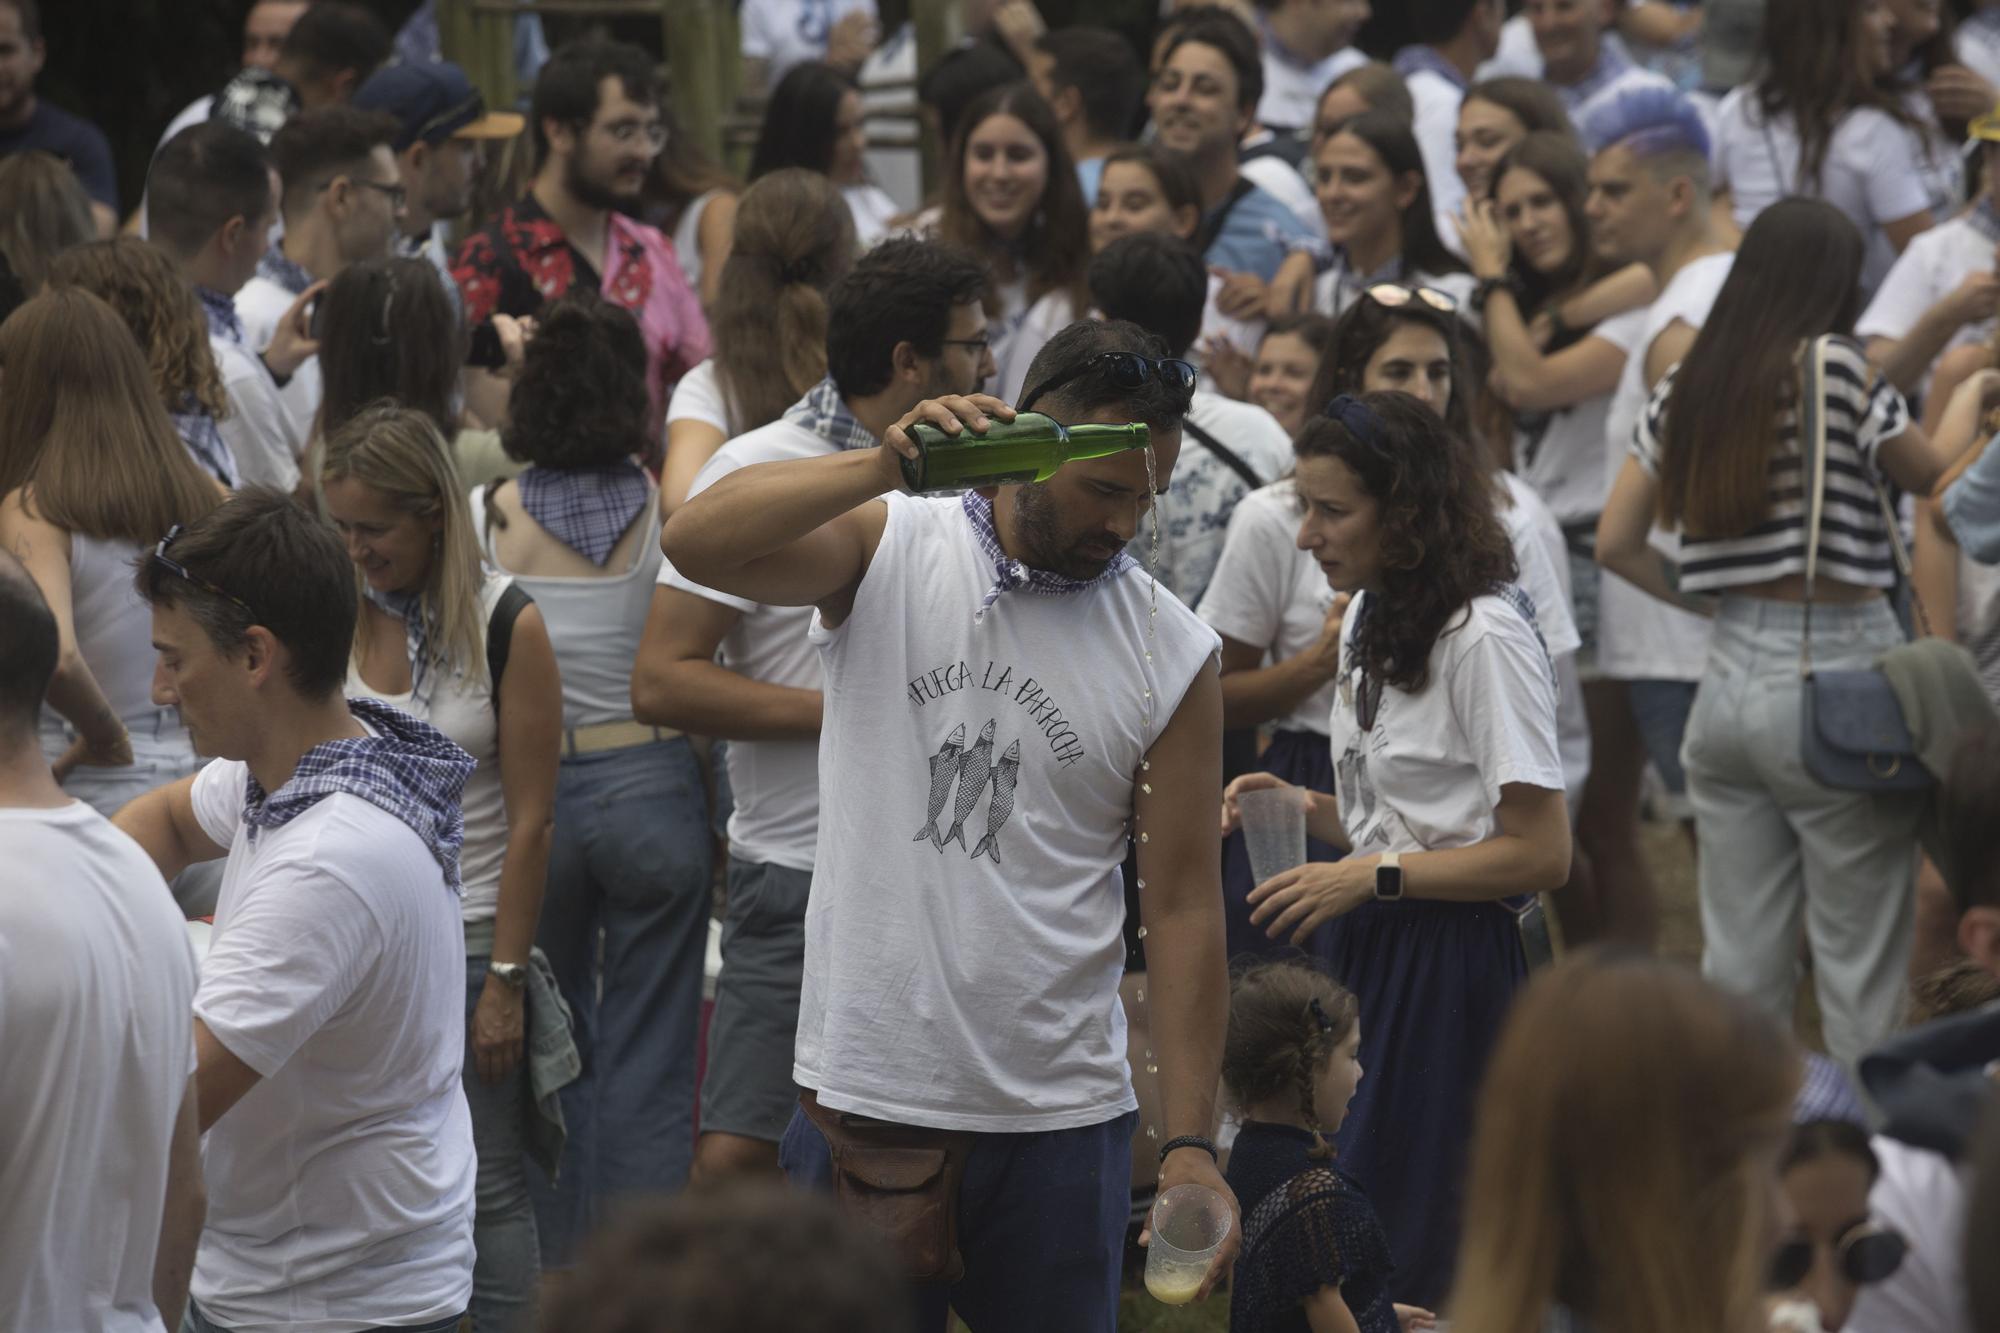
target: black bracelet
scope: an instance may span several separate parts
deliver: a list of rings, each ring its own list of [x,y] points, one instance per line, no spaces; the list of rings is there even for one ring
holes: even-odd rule
[[[1163,1164],[1167,1156],[1178,1149],[1186,1147],[1195,1147],[1204,1150],[1219,1164],[1219,1154],[1215,1143],[1205,1136],[1191,1135],[1183,1135],[1171,1139],[1162,1145],[1158,1156]]]

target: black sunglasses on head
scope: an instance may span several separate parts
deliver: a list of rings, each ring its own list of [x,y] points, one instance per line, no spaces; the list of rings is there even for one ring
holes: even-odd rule
[[[1852,1225],[1835,1244],[1838,1269],[1847,1280],[1860,1287],[1881,1282],[1896,1272],[1907,1253],[1908,1245],[1903,1236],[1868,1219]],[[1773,1290],[1789,1290],[1800,1285],[1812,1271],[1815,1255],[1814,1241],[1804,1237],[1795,1237],[1780,1244],[1773,1255],[1770,1268],[1770,1285]]]
[[[233,603],[254,617],[255,613],[247,602],[210,581],[192,572],[184,565],[168,556],[167,551],[183,532],[183,525],[175,524],[157,545],[151,557],[152,563],[169,573],[213,595]]]
[[[1178,410],[1185,412],[1197,380],[1197,371],[1188,361],[1172,358],[1151,358],[1133,351],[1106,351],[1095,355],[1078,365],[1047,379],[1026,395],[1016,409],[1024,413],[1032,410],[1033,404],[1048,392],[1089,373],[1101,371],[1114,386],[1134,391],[1156,377],[1174,394]]]

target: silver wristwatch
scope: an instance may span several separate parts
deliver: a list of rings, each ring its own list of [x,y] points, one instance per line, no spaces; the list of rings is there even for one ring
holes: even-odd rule
[[[526,965],[513,963],[489,962],[488,973],[516,991],[524,990],[527,984],[528,972]]]

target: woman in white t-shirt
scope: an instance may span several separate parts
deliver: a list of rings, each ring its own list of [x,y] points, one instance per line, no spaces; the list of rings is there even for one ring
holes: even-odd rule
[[[1471,295],[1472,279],[1438,236],[1421,154],[1410,126],[1388,111],[1370,111],[1350,119],[1324,138],[1315,154],[1316,192],[1334,251],[1334,263],[1314,284],[1313,309],[1338,320],[1370,285],[1386,282],[1441,290],[1461,304]]]
[[[788,72],[773,91],[752,158],[748,179],[753,183],[775,170],[794,166],[826,175],[841,192],[848,205],[860,247],[866,250],[887,235],[890,219],[901,212],[891,197],[868,179],[865,161],[866,137],[864,97],[851,74],[818,61],[802,63]]]
[[[67,791],[107,816],[141,793],[191,773],[200,765],[175,710],[154,705],[150,612],[133,587],[132,564],[177,526],[192,524],[223,501],[222,488],[197,467],[155,394],[144,357],[119,316],[105,302],[81,288],[54,289],[20,307],[0,327],[0,361],[6,368],[0,399],[0,543],[18,555],[55,616],[62,648],[41,714],[42,752]]]
[[[1719,107],[1712,153],[1716,192],[1728,196],[1736,224],[1746,229],[1763,209],[1782,197],[1800,194],[1825,199],[1846,214],[1864,236],[1866,255],[1861,277],[1864,295],[1871,293],[1911,238],[1933,225],[1932,201],[1912,136],[1917,126],[1898,98],[1879,84],[1891,72],[1890,16],[1881,0],[1769,0],[1764,19],[1764,72],[1758,81],[1732,91]]]
[[[970,249],[988,264],[991,277],[985,301],[996,374],[990,391],[1010,404],[1020,397],[1029,365],[1046,341],[1090,307],[1085,277],[1090,255],[1089,218],[1075,171],[1052,111],[1030,84],[1021,83],[995,88],[975,98],[965,111],[947,164],[942,206],[929,229],[938,238]]]
[[[527,1183],[528,1118],[534,1103],[525,1054],[531,954],[549,860],[562,716],[561,688],[554,651],[540,613],[508,579],[483,566],[462,484],[435,424],[419,411],[383,404],[362,411],[326,439],[319,482],[325,508],[346,544],[362,593],[346,692],[380,700],[437,727],[478,763],[462,794],[461,907],[466,937],[467,1032],[462,1076],[478,1157],[473,1320],[479,1328],[507,1327],[532,1310],[539,1273],[536,1223]]]
[[[1801,927],[1811,948],[1828,1053],[1850,1065],[1890,1032],[1900,1013],[1910,948],[1919,792],[1845,790],[1821,783],[1801,759],[1802,670],[1866,670],[1905,638],[1889,601],[1896,579],[1883,479],[1925,495],[1978,434],[1983,401],[2000,395],[2000,373],[1987,371],[1959,386],[1932,440],[1851,338],[1863,246],[1851,223],[1825,202],[1794,198],[1772,206],[1751,226],[1708,320],[1685,358],[1655,390],[1609,498],[1599,532],[1598,559],[1654,597],[1713,614],[1716,626],[1682,750],[1700,843],[1699,881],[1706,973],[1788,1021],[1796,998]],[[1826,368],[1817,404],[1827,451],[1822,525],[1815,548],[1808,533],[1815,482],[1797,408],[1802,358],[1819,348]],[[1655,524],[1679,534],[1678,563],[1665,560],[1649,541]]]
[[[1339,1133],[1340,1159],[1377,1200],[1396,1260],[1395,1301],[1429,1305],[1446,1294],[1457,1230],[1455,1215],[1477,1079],[1508,1003],[1527,975],[1513,912],[1500,900],[1554,889],[1567,873],[1571,846],[1556,731],[1556,677],[1541,635],[1516,581],[1518,569],[1506,530],[1493,510],[1490,472],[1474,446],[1408,394],[1340,395],[1299,435],[1294,486],[1302,506],[1296,544],[1314,558],[1330,588],[1351,598],[1340,630],[1329,723],[1335,794],[1298,789],[1311,835],[1350,853],[1340,862],[1311,862],[1272,878],[1252,892],[1253,921],[1278,938],[1302,941],[1326,926],[1331,968],[1375,1018],[1364,1027],[1360,1064],[1388,1073],[1364,1082]],[[1244,791],[1291,786],[1271,774],[1248,774],[1225,792],[1223,824],[1233,831]]]
[[[850,266],[856,250],[853,224],[840,194],[825,175],[797,168],[781,168],[758,179],[744,194],[735,216],[735,242],[709,315],[714,354],[691,370],[677,386],[666,415],[666,446],[660,493],[662,510],[669,513],[683,501],[695,476],[726,440],[775,420],[826,374],[827,293]]]
[[[1622,687],[1594,679],[1599,572],[1590,550],[1609,481],[1603,462],[1610,400],[1646,318],[1643,293],[1633,293],[1634,306],[1593,325],[1569,327],[1560,311],[1595,286],[1614,292],[1620,282],[1594,256],[1585,211],[1588,163],[1572,137],[1538,133],[1526,136],[1504,156],[1492,177],[1489,194],[1471,198],[1459,226],[1483,306],[1486,341],[1494,366],[1490,387],[1513,412],[1512,471],[1546,501],[1562,529],[1572,608],[1580,642],[1577,682],[1592,726],[1586,740],[1596,783],[1580,792],[1578,839],[1584,853],[1601,853],[1610,867],[1637,848],[1637,811],[1616,793],[1632,790],[1645,759],[1638,735],[1622,718]],[[1643,933],[1652,908],[1631,898],[1625,877],[1591,875],[1595,855],[1578,855],[1570,882],[1555,899],[1567,942],[1582,945],[1610,931],[1627,938]]]

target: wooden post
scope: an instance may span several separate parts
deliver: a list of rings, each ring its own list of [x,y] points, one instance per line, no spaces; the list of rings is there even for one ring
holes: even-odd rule
[[[685,132],[691,135],[714,160],[722,160],[723,119],[732,102],[741,66],[734,37],[735,22],[724,0],[674,0],[662,7],[663,41],[667,64],[671,70],[675,107]]]
[[[963,32],[960,6],[946,3],[926,3],[921,0],[911,6],[917,46],[917,76],[919,80],[962,40]],[[940,186],[944,155],[948,146],[940,143],[934,116],[919,107],[919,123],[921,163],[924,196],[928,199],[936,196]]]

